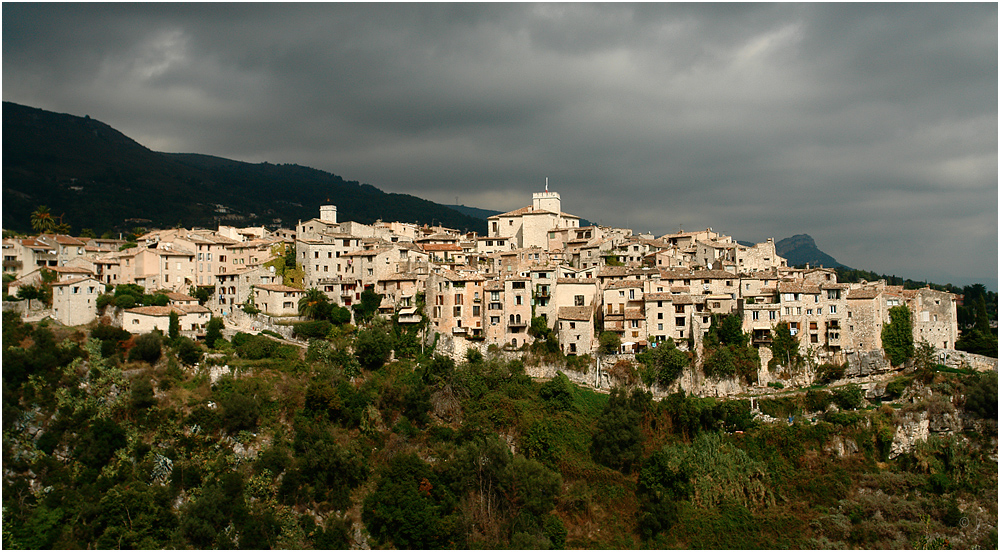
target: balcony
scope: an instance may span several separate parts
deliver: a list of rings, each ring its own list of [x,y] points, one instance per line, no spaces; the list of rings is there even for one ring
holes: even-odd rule
[[[528,322],[527,321],[519,320],[510,320],[512,321],[508,321],[508,327],[513,328],[523,327],[527,327],[528,326]]]
[[[462,335],[467,333],[467,327],[457,326],[452,329],[452,333],[458,335]]]

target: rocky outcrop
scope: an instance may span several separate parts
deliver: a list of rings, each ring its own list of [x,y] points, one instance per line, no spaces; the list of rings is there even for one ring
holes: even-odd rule
[[[880,349],[875,351],[868,351],[847,353],[846,355],[848,366],[845,370],[844,378],[850,378],[865,377],[870,375],[884,373],[891,370],[891,365]]]

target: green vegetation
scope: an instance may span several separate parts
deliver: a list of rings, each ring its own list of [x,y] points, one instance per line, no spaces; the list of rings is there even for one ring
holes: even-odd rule
[[[189,338],[130,333],[100,324],[85,331],[23,322],[15,313],[3,314],[4,548],[250,548],[345,549],[367,544],[374,548],[548,549],[733,548],[996,548],[997,475],[991,439],[996,433],[996,376],[926,367],[889,381],[886,393],[907,406],[869,408],[857,385],[788,392],[757,400],[762,411],[793,423],[762,424],[753,420],[749,401],[694,397],[679,391],[659,401],[640,389],[615,388],[608,395],[574,385],[564,373],[542,383],[528,378],[521,360],[504,360],[472,350],[461,363],[444,356],[400,355],[411,347],[391,323],[377,322],[355,333],[348,327],[311,339],[306,352],[263,335],[236,334],[230,343],[218,337],[211,356]],[[890,459],[896,427],[916,411],[934,416],[956,410],[971,430],[935,436]],[[657,377],[687,360],[686,354],[665,344],[639,368]],[[206,370],[191,368],[197,362],[232,369],[213,381]],[[720,331],[719,347],[729,347],[739,336]]]
[[[884,350],[891,363],[895,366],[901,366],[914,355],[913,329],[910,310],[904,305],[889,308],[890,323],[883,325],[881,336]]]

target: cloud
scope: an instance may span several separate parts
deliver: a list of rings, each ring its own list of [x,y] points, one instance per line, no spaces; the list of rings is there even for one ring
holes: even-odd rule
[[[307,164],[392,191],[501,210],[523,207],[548,176],[568,211],[590,219],[656,233],[710,226],[743,240],[811,233],[820,247],[849,265],[918,278],[947,274],[997,283],[997,6],[989,4],[556,4],[57,5],[14,4],[4,7],[4,100],[99,118],[153,149],[204,153],[244,160]]]

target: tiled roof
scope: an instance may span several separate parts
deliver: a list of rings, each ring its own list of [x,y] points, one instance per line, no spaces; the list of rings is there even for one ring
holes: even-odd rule
[[[186,294],[175,292],[166,292],[165,294],[169,300],[174,301],[197,301],[197,298],[190,296]]]
[[[593,278],[571,278],[565,277],[563,278],[558,278],[556,282],[559,284],[584,284],[595,285],[599,282]]]
[[[304,290],[296,288],[281,284],[260,284],[255,287],[258,289],[263,289],[268,291],[279,292],[293,292],[304,293]]]
[[[641,319],[646,318],[641,309],[626,309],[625,316],[625,320]]]
[[[852,289],[848,291],[847,299],[872,299],[877,298],[881,291],[875,289]]]
[[[96,278],[90,277],[80,277],[52,283],[52,287],[58,287],[70,285],[90,280],[97,281]]]
[[[93,271],[85,268],[80,267],[66,266],[58,266],[54,267],[47,267],[54,272],[62,274],[93,274]]]
[[[125,309],[125,312],[136,314],[139,314],[151,316],[168,316],[174,309],[169,306],[144,306],[140,307]]]
[[[782,281],[777,284],[778,293],[789,293],[816,294],[820,294],[820,286],[797,282],[790,282]]]
[[[461,252],[462,250],[461,246],[451,243],[449,244],[419,244],[421,248],[425,251],[448,251]]]
[[[592,307],[560,307],[558,310],[558,318],[562,320],[585,321],[591,321],[593,311]]]
[[[656,301],[672,301],[675,296],[670,293],[647,293],[644,297],[645,302]]]

